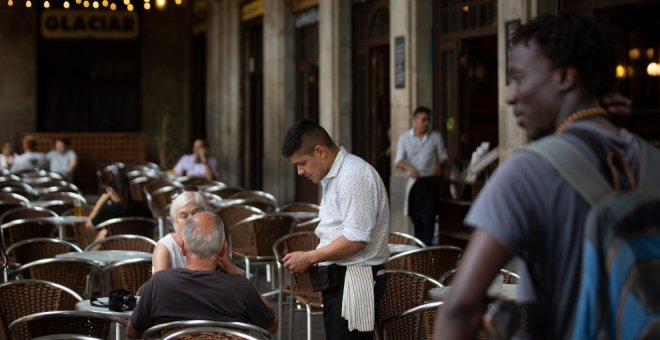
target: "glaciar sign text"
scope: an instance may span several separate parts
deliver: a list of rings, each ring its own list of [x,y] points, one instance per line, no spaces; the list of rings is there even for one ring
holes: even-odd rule
[[[139,30],[138,23],[138,17],[135,13],[131,12],[88,10],[49,10],[42,12],[41,21],[41,32],[43,37],[49,39],[132,39],[137,38]]]

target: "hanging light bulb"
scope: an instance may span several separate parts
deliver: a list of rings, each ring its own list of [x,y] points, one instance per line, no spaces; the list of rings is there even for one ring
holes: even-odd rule
[[[80,5],[81,3],[82,5],[82,0],[75,0],[76,4]]]
[[[64,1],[63,6],[63,8],[68,9],[70,8],[70,3],[68,1]]]
[[[8,0],[8,4],[7,2],[8,6],[12,7],[10,6],[13,6],[13,1],[12,0]]]
[[[98,9],[99,8],[99,4],[98,1],[94,1],[92,4],[92,6],[94,9]]]
[[[151,7],[150,3],[146,2],[145,4],[144,2],[144,8],[145,10],[149,10]]]
[[[128,4],[127,9],[129,12],[132,11],[133,11],[134,7],[132,4]]]
[[[109,3],[107,0],[103,0],[102,2],[102,6],[104,7],[108,7]]]
[[[88,8],[90,5],[88,0],[86,0],[83,2],[83,6],[86,8]]]
[[[183,1],[181,0],[175,0],[175,4],[177,5],[181,5]]]
[[[155,0],[156,8],[157,8],[161,10],[165,8],[166,6],[166,0]]]
[[[27,8],[31,8],[32,6],[32,4],[30,0],[27,0],[26,2],[26,6]]]
[[[113,11],[115,11],[117,7],[115,3],[111,3],[113,4],[110,4],[110,9]]]

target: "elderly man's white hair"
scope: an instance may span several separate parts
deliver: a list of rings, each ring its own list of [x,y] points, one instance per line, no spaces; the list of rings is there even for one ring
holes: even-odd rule
[[[200,212],[189,218],[186,222],[184,230],[184,238],[185,246],[191,257],[201,259],[216,259],[222,249],[225,239],[224,224],[218,216],[209,212]],[[212,228],[206,228],[200,223],[208,223],[212,223]]]

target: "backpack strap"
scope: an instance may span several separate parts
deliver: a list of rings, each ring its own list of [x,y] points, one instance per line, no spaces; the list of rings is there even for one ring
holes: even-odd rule
[[[550,136],[527,145],[525,149],[538,154],[548,161],[569,184],[591,205],[609,193],[613,190],[611,186],[590,160],[579,150],[568,142],[556,136]]]
[[[639,186],[645,188],[652,188],[655,190],[660,190],[660,150],[651,145],[651,144],[640,138],[640,152],[639,179]]]

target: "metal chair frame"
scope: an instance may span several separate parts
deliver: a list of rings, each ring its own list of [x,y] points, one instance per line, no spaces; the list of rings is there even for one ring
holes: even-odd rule
[[[29,279],[31,280],[22,280],[12,281],[0,284],[0,296],[4,297],[0,301],[0,338],[8,338],[8,326],[15,320],[23,316],[39,312],[56,309],[66,309],[73,310],[76,303],[82,301],[82,297],[69,288],[59,284],[47,281]],[[8,295],[14,289],[21,289],[25,296],[22,295],[13,299],[17,301],[7,301]],[[45,301],[43,294],[53,294],[51,300]]]
[[[310,275],[306,273],[294,274],[289,273],[291,285],[289,288],[290,306],[289,313],[289,325],[288,329],[289,339],[292,339],[293,329],[293,304],[297,303],[305,306],[307,333],[307,339],[311,340],[312,333],[311,329],[312,315],[319,314],[312,311],[312,308],[321,309],[323,308],[322,302],[319,304],[307,299],[300,299],[297,295],[295,291],[298,282],[297,278],[301,276]],[[299,251],[305,251],[314,249],[315,248],[303,249],[288,249],[287,241],[293,238],[306,237],[316,241],[316,246],[320,240],[314,233],[309,231],[293,232],[278,239],[273,246],[273,252],[277,259],[282,259],[285,255],[284,252]],[[277,262],[277,267],[279,286],[277,293],[278,297],[278,315],[282,316],[283,304],[283,297],[285,292],[284,279],[285,277],[282,263],[278,260]],[[315,294],[320,295],[320,292],[316,293],[311,291],[311,286],[310,290],[302,293]],[[280,330],[277,336],[281,340],[281,324],[282,318],[280,318]]]
[[[26,239],[40,237],[50,237],[52,232],[58,229],[58,225],[56,223],[48,221],[36,219],[19,219],[7,223],[0,226],[0,239],[5,247],[7,246],[4,242],[4,235],[7,230],[10,233],[9,236],[10,245]],[[15,239],[12,230],[14,228],[23,228],[20,226],[24,224],[31,224],[40,226],[45,225],[44,229],[32,234],[33,236],[23,238]],[[34,228],[32,228],[31,232],[34,232]],[[44,232],[48,229],[48,233]]]
[[[426,256],[432,256],[436,252],[441,252],[448,251],[457,253],[456,261],[449,268],[455,268],[463,253],[463,251],[460,247],[445,245],[439,245],[437,246],[432,246],[411,250],[392,256],[385,265],[390,269],[402,269],[421,273],[437,280],[439,278],[445,273],[447,269],[442,267],[432,268],[411,268],[416,265],[415,258],[423,254],[429,254]],[[430,258],[429,261],[438,262],[437,265],[440,266],[444,260],[443,258]],[[429,267],[424,264],[421,265],[424,267]],[[398,267],[392,265],[402,265]]]
[[[274,205],[279,210],[279,205],[278,201],[275,196],[267,192],[258,190],[244,190],[234,194],[229,198],[244,199],[250,201],[254,200],[258,201],[262,201]]]
[[[7,211],[0,216],[0,224],[8,223],[14,220],[31,218],[38,217],[54,217],[59,216],[54,212],[46,208],[40,207],[21,206],[21,207],[14,208]],[[19,214],[22,212],[34,212],[38,213],[34,216],[23,216],[10,220],[6,219],[13,214]],[[41,216],[35,216],[39,214]]]
[[[206,326],[204,327],[192,327],[180,330],[166,336],[162,340],[191,339],[201,337],[207,338],[209,336],[213,336],[213,340],[217,337],[222,337],[220,339],[226,338],[230,339],[257,340],[263,339],[232,329],[221,327],[212,327]]]
[[[178,321],[160,324],[151,327],[143,333],[143,339],[147,340],[150,339],[160,339],[162,332],[166,332],[193,327],[218,327],[231,329],[243,332],[249,332],[250,335],[254,335],[257,339],[268,340],[272,338],[269,332],[258,326],[252,324],[240,322],[228,322],[208,320],[187,320],[183,321]]]
[[[77,200],[83,203],[81,205],[87,205],[86,199],[81,195],[76,193],[70,192],[57,192],[53,193],[47,194],[40,196],[40,200],[56,200],[63,201],[67,203],[73,203]]]
[[[30,272],[30,279],[35,279],[31,270],[36,269],[38,270],[44,267],[71,264],[78,264],[86,266],[89,270],[84,279],[84,288],[74,287],[70,286],[72,277],[75,282],[81,273],[77,271],[68,271],[66,270],[58,271],[58,275],[66,275],[63,279],[51,277],[38,277],[37,280],[44,280],[57,283],[76,291],[80,295],[88,298],[92,296],[93,289],[92,284],[93,277],[98,275],[102,270],[100,266],[95,262],[90,260],[74,258],[49,258],[35,261],[25,264],[17,268],[14,272],[15,276],[23,272]],[[79,284],[75,283],[73,284],[79,287]]]
[[[280,207],[280,211],[285,212],[314,212],[318,213],[321,207],[317,204],[305,202],[291,202]]]
[[[109,287],[103,286],[103,294],[107,296],[112,290],[122,288],[134,294],[151,276],[152,264],[152,260],[148,258],[136,258],[121,261],[108,265],[101,270],[101,277],[103,281],[108,283]],[[145,278],[143,277],[133,281],[141,281],[136,286],[128,286],[123,283],[117,285],[117,280],[123,281],[124,279],[113,276],[117,270],[122,270],[129,266],[142,265],[148,268],[149,275]]]
[[[113,247],[109,248],[102,247],[103,250],[117,250],[140,251],[149,252],[153,253],[157,244],[154,240],[140,235],[128,234],[120,234],[106,237],[100,240],[94,242],[90,244],[85,247],[84,251],[92,251],[92,249],[98,245],[104,245],[107,243],[111,243],[116,240],[122,240],[143,242],[151,246],[151,250],[148,251],[139,249],[130,249],[127,247]]]
[[[141,235],[153,239],[154,232],[157,224],[155,220],[149,218],[143,217],[120,217],[107,220],[95,226],[95,230],[99,230],[105,228],[108,230],[108,236],[121,235]],[[126,224],[138,223],[136,224],[141,225],[150,226],[144,229],[144,233],[123,233],[121,232],[117,233],[117,229],[113,231],[113,228],[122,228],[121,225],[125,223]],[[148,229],[152,229],[149,231]]]
[[[76,245],[67,241],[56,238],[33,238],[31,239],[23,240],[11,245],[11,246],[6,249],[6,254],[11,257],[12,254],[18,249],[37,243],[41,244],[46,243],[58,244],[63,246],[69,248],[68,250],[72,252],[82,252],[82,250]],[[10,272],[8,267],[3,268],[3,277],[5,282],[8,280],[11,273],[13,276],[13,272]],[[17,265],[26,264],[33,261],[28,261],[24,263],[21,259],[14,257]],[[53,256],[38,258],[39,259],[48,258]]]
[[[458,270],[458,268],[452,268],[441,275],[438,280],[443,286],[448,285],[452,281],[454,276]],[[517,273],[504,269],[500,269],[500,273],[498,275],[503,275],[503,283],[507,284],[508,283],[513,283],[511,278],[517,279],[516,281],[520,279],[520,277]]]
[[[428,311],[435,311],[445,303],[441,301],[436,301],[434,302],[426,303],[412,308],[407,310],[400,314],[386,318],[383,322],[383,339],[390,339],[387,329],[388,329],[388,325],[409,316],[414,315],[418,313],[423,313],[422,317],[423,319],[423,324],[425,331],[425,340],[432,340],[433,327],[433,323],[427,324],[426,320],[425,315]]]
[[[17,332],[18,328],[22,326],[26,328],[30,337],[33,338],[34,336],[29,323],[37,323],[32,328],[36,329],[38,336],[53,336],[52,332],[61,332],[58,330],[52,330],[44,329],[44,325],[38,323],[51,319],[59,319],[62,321],[55,323],[68,332],[72,322],[84,328],[79,330],[81,336],[89,336],[96,335],[101,338],[107,338],[113,323],[115,323],[127,326],[129,320],[106,314],[90,311],[48,311],[27,315],[13,321],[9,326],[9,330],[10,334],[16,332],[15,337],[18,337],[19,333]],[[96,329],[97,324],[93,323],[92,320],[100,321],[108,324],[106,330],[100,329]],[[42,334],[44,333],[50,333],[52,334]]]
[[[412,235],[402,232],[390,231],[389,234],[389,243],[398,244],[400,243],[396,242],[393,242],[392,239],[401,238],[405,239],[408,242],[404,244],[407,244],[418,245],[421,249],[427,246],[424,242],[417,238]]]

